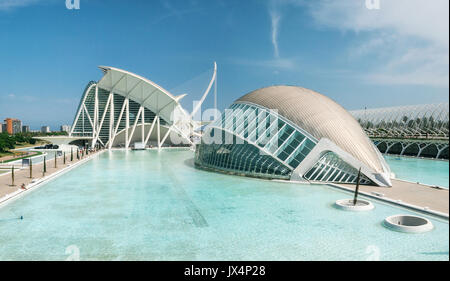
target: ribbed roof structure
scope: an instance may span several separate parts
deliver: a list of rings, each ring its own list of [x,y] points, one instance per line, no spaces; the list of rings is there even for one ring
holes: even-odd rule
[[[305,88],[293,86],[273,86],[253,91],[239,98],[235,103],[253,103],[269,109],[277,110],[280,115],[286,118],[319,140],[322,138],[327,138],[357,159],[364,163],[369,167],[380,173],[385,172],[383,167],[387,166],[375,147],[365,133],[355,118],[346,110],[331,99],[319,93]]]

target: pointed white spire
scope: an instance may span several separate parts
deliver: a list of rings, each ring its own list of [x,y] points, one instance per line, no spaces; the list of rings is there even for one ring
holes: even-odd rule
[[[212,86],[216,79],[217,71],[217,64],[218,63],[214,62],[214,70],[212,78],[207,88],[202,97],[195,107],[190,115],[191,119],[200,108],[206,97],[210,91]]]

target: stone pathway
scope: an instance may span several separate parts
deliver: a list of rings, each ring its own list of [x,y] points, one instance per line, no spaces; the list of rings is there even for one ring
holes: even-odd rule
[[[11,173],[5,174],[0,175],[0,198],[1,198],[8,194],[15,192],[20,189],[22,184],[26,186],[31,183],[32,179],[39,179],[43,177],[43,162],[32,165],[32,174],[33,178],[30,178],[30,170],[28,166],[24,168],[15,170],[14,175],[14,186],[12,186],[12,178]],[[66,153],[66,165],[64,162],[63,156],[57,158],[56,165],[55,169],[55,162],[54,158],[46,160],[46,167],[47,171],[44,176],[48,176],[67,167],[71,164],[74,164],[88,156],[90,156],[100,152],[90,152],[89,155],[85,155],[82,159],[80,154],[80,160],[76,160],[76,153],[74,152],[73,162],[70,161],[70,153]],[[18,168],[22,166],[19,165]]]
[[[384,197],[394,200],[400,200],[404,203],[415,205],[423,208],[427,207],[431,210],[437,211],[449,215],[449,190],[445,189],[437,189],[429,186],[392,179],[393,186],[391,188],[360,185],[360,191],[361,191],[373,194],[372,192],[384,194]],[[353,189],[354,189],[356,185],[342,184],[338,185]]]

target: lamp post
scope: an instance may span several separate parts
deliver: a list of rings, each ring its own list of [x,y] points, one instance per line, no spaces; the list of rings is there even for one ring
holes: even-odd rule
[[[31,179],[32,177],[32,160],[30,157],[29,163],[30,177]]]
[[[43,176],[45,176],[46,170],[46,156],[44,156],[43,171]]]
[[[11,174],[12,178],[12,182],[11,186],[15,186],[14,182],[15,178],[14,171],[14,165],[12,165],[12,170]]]
[[[359,168],[359,169],[356,181],[356,185],[354,197],[353,201],[353,205],[356,205],[357,201],[358,191],[359,193],[359,188],[360,178],[361,168]]]

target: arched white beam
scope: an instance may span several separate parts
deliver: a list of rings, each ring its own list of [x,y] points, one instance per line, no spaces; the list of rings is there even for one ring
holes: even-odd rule
[[[97,87],[97,85],[96,83],[92,83],[85,91],[83,94],[82,100],[79,107],[70,132],[69,135],[70,136],[72,135],[75,129],[75,127],[77,123],[81,113],[83,109],[83,105],[85,104],[85,101],[89,93],[94,86]]]
[[[217,71],[217,64],[218,63],[214,62],[214,70],[212,78],[207,88],[199,102],[198,102],[190,115],[191,120],[192,118],[197,112],[200,108],[206,98],[206,97],[210,91],[212,86],[216,79]]]
[[[105,66],[100,66],[100,69],[105,73],[101,80],[97,83],[99,87],[107,91],[111,91],[116,94],[121,95],[143,106],[153,112],[160,115],[160,117],[169,122],[171,113],[175,108],[180,106],[179,101],[184,96],[175,96],[165,89],[153,82],[143,77],[121,69]]]

